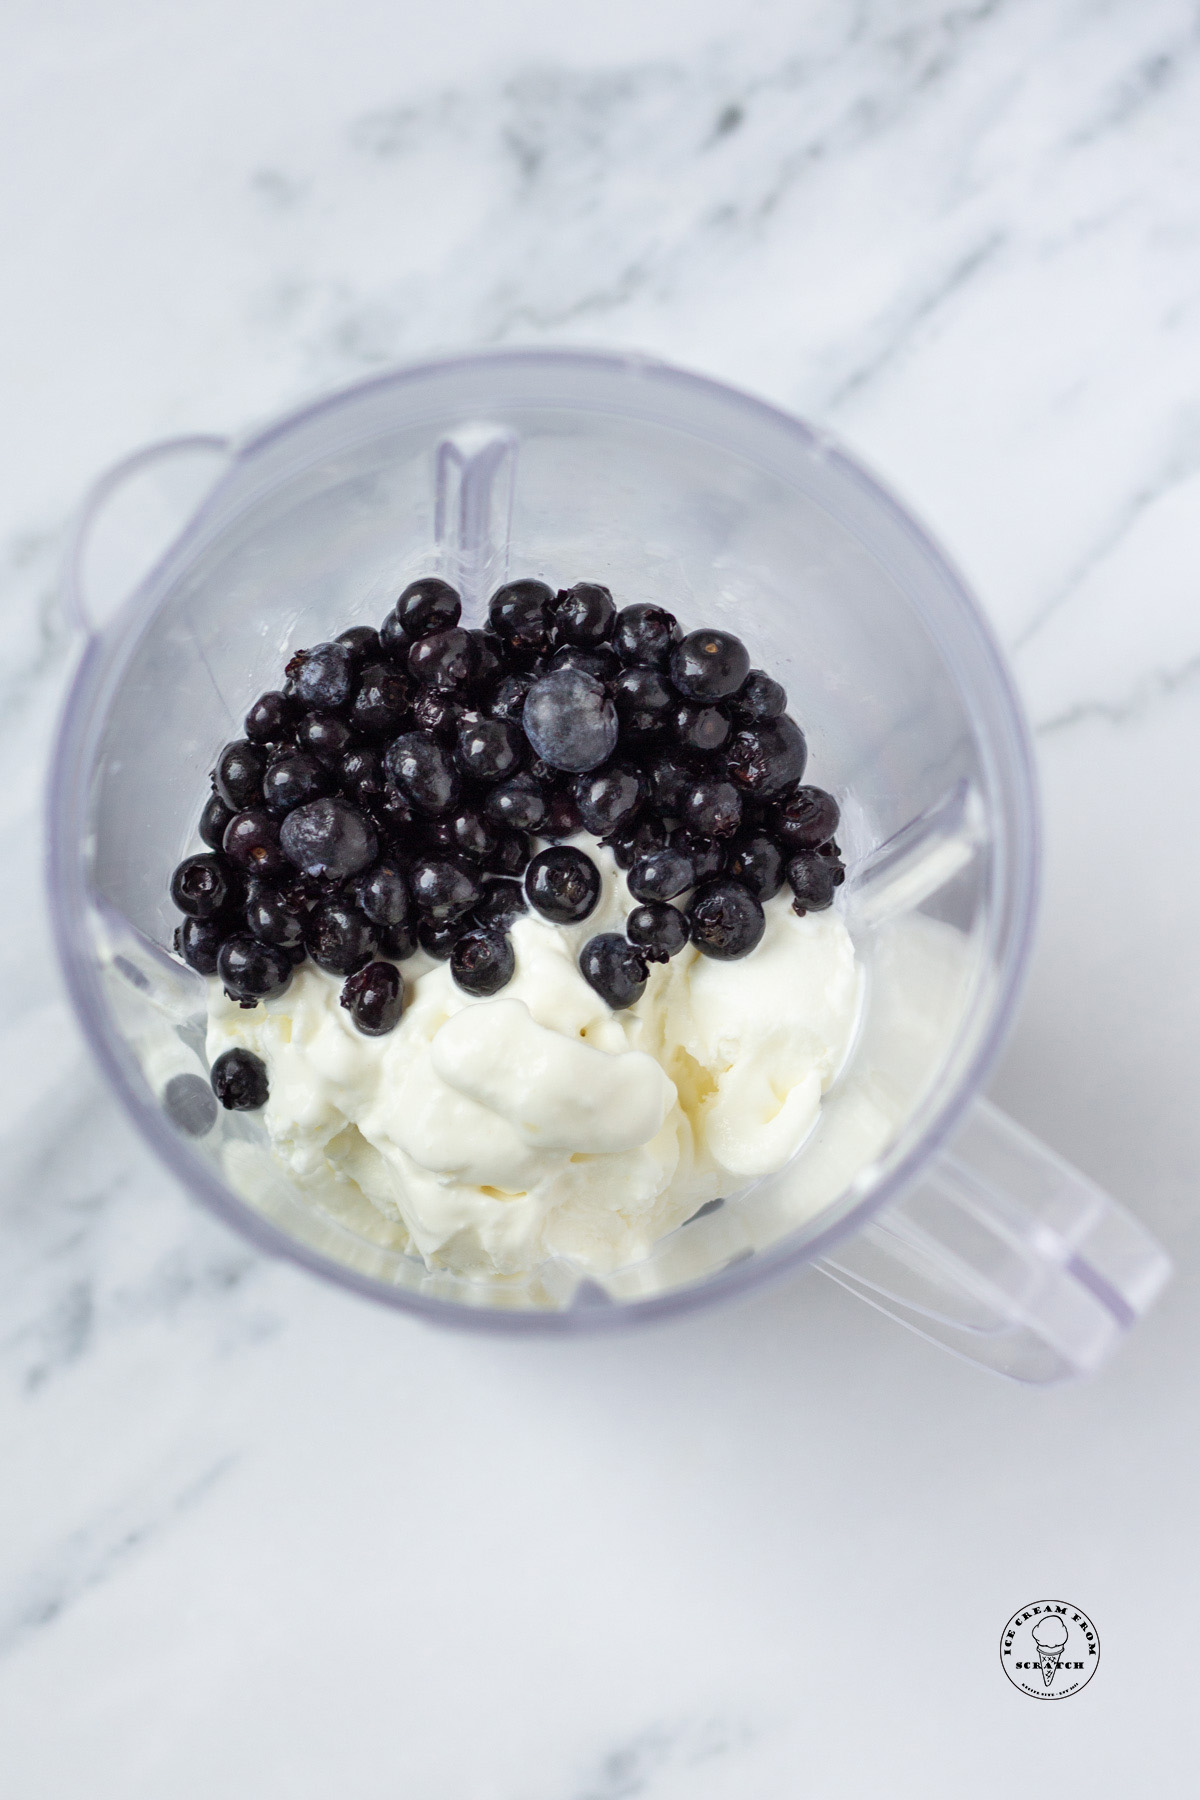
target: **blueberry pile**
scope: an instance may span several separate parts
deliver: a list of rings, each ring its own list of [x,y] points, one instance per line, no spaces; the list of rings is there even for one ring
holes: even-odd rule
[[[363,1034],[388,1033],[404,1011],[404,984],[396,967],[418,948],[448,962],[454,981],[473,996],[497,993],[514,973],[509,923],[529,907],[560,924],[585,920],[599,900],[600,874],[590,857],[561,841],[586,829],[610,847],[636,901],[625,932],[594,935],[580,954],[581,973],[613,1008],[631,1005],[645,989],[649,963],[674,956],[689,939],[706,955],[729,960],[751,952],[764,933],[763,902],[789,883],[797,913],[828,908],[843,877],[834,798],[802,782],[808,751],[779,683],[751,665],[743,643],[719,629],[684,632],[670,612],[646,603],[617,609],[608,588],[586,582],[557,593],[539,580],[512,581],[493,594],[485,629],[463,629],[459,594],[443,580],[425,577],[407,587],[379,630],[359,626],[290,658],[281,689],[260,695],[245,717],[244,736],[221,751],[198,829],[208,851],[186,858],[172,875],[171,898],[185,917],[174,938],[181,957],[246,1007],[282,994],[305,957],[346,980],[340,1001]],[[261,1062],[239,1050],[216,1092],[228,1107],[260,1106],[266,1094]]]

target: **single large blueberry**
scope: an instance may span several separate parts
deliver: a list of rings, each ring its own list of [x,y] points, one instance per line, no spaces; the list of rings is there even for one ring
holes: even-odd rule
[[[581,774],[605,762],[617,744],[618,726],[616,710],[599,682],[578,670],[559,669],[541,678],[530,691],[523,710],[524,731],[536,754],[553,768]]]
[[[397,970],[391,962],[373,961],[350,976],[344,984],[340,998],[340,1005],[348,1010],[355,1026],[363,1035],[378,1036],[385,1035],[393,1029],[402,1015],[405,998],[403,982]]]
[[[412,864],[410,877],[413,899],[422,913],[439,925],[459,918],[473,908],[482,896],[483,886],[481,877],[471,872],[462,864],[447,858],[423,857]]]
[[[711,628],[690,633],[672,650],[670,660],[671,679],[680,693],[690,700],[709,703],[731,698],[742,686],[750,671],[749,656],[743,643],[731,634]]]
[[[367,817],[343,800],[335,798],[321,798],[297,808],[284,819],[279,835],[280,846],[288,860],[305,875],[332,881],[340,881],[357,874],[375,861],[378,849],[377,835]]]
[[[560,590],[557,596],[554,620],[556,639],[561,644],[587,646],[596,645],[611,636],[617,615],[610,590],[604,585],[581,582],[566,590]]]
[[[839,884],[839,863],[821,855],[818,850],[804,850],[792,857],[786,868],[787,880],[794,894],[793,909],[802,916],[807,912],[824,910],[832,905],[836,888]]]
[[[231,884],[229,867],[224,858],[216,854],[204,853],[187,857],[174,871],[171,882],[171,897],[177,908],[189,916],[197,918],[212,918],[224,909],[231,896]]]
[[[214,776],[217,791],[221,799],[235,812],[261,804],[262,779],[266,766],[266,754],[262,748],[245,740],[239,740],[224,747],[218,760]]]
[[[760,799],[775,799],[802,779],[807,758],[806,740],[799,726],[786,714],[736,733],[725,755],[729,778],[745,791]]]
[[[515,969],[515,957],[509,937],[500,924],[492,924],[463,932],[455,940],[449,957],[452,979],[465,991],[477,997],[486,997],[499,991],[511,979]]]
[[[461,602],[458,594],[447,582],[435,577],[426,577],[408,584],[384,622],[380,635],[385,648],[394,656],[404,658],[412,641],[428,633],[456,626],[461,615]]]
[[[327,793],[331,785],[330,773],[325,766],[313,756],[294,751],[275,758],[268,766],[262,784],[264,803],[268,812],[279,817]]]
[[[409,698],[408,683],[403,673],[392,663],[374,662],[363,668],[349,717],[354,727],[371,738],[386,738],[395,734],[404,720]]]
[[[761,940],[765,929],[765,921],[761,903],[740,883],[726,879],[718,879],[698,889],[687,911],[692,941],[703,954],[719,960],[734,960],[749,954]]]
[[[322,643],[310,649],[298,651],[287,664],[286,672],[294,697],[304,706],[311,709],[336,713],[348,706],[353,696],[358,659],[349,645],[337,643]]]
[[[458,798],[461,784],[449,749],[430,733],[420,731],[403,734],[390,744],[385,754],[384,763],[387,774],[421,812],[435,816],[448,810]]]
[[[599,900],[601,888],[600,873],[594,862],[583,852],[565,844],[543,851],[530,862],[525,874],[525,890],[531,904],[544,917],[558,924],[576,923],[589,916]]]
[[[265,1064],[253,1053],[239,1047],[228,1050],[218,1057],[212,1066],[210,1078],[213,1091],[222,1106],[229,1110],[256,1110],[265,1104],[268,1097],[268,1079]]]
[[[260,999],[280,997],[290,985],[293,969],[292,958],[286,948],[260,942],[251,936],[239,934],[224,940],[217,957],[217,973],[229,997],[244,1004],[254,1004]]]
[[[549,646],[554,593],[545,583],[534,579],[522,579],[505,585],[495,591],[489,603],[489,627],[519,655],[535,655],[543,653]]]
[[[336,901],[316,909],[309,919],[306,930],[306,945],[314,961],[329,973],[351,975],[367,964],[377,954],[379,930],[356,906]]]
[[[579,958],[580,971],[591,986],[612,1009],[619,1010],[634,1004],[644,992],[648,976],[647,960],[644,953],[633,945],[621,933],[602,933],[591,938],[584,946]]]
[[[603,837],[632,821],[644,801],[646,789],[641,773],[630,765],[614,764],[580,776],[575,783],[574,792],[583,823],[590,832]]]
[[[768,823],[777,841],[792,855],[801,850],[818,847],[833,838],[840,820],[839,806],[832,795],[817,787],[801,786],[784,796],[770,816]]]

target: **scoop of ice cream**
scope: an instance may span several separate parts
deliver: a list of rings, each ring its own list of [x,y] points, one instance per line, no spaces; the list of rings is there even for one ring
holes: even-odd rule
[[[1039,1620],[1033,1627],[1032,1635],[1041,1650],[1051,1652],[1062,1648],[1068,1638],[1068,1629],[1062,1618],[1056,1615],[1050,1615]]]
[[[408,1002],[397,1027],[382,1037],[364,1037],[340,1003],[341,981],[307,962],[282,998],[243,1010],[210,982],[208,1056],[241,1044],[266,1062],[271,1094],[262,1115],[276,1163],[322,1205],[368,1205],[406,1232],[410,1246],[431,1262],[461,1270],[513,1275],[565,1254],[601,1272],[634,1261],[705,1203],[731,1194],[790,1160],[816,1120],[820,1099],[845,1058],[857,1019],[862,981],[848,933],[835,911],[797,917],[784,894],[767,903],[765,936],[752,954],[735,962],[716,962],[687,945],[669,963],[653,965],[641,999],[615,1013],[579,973],[578,952],[595,933],[621,930],[634,903],[612,855],[591,838],[578,839],[601,873],[601,898],[584,923],[564,927],[530,913],[510,922],[516,973],[499,995],[475,999],[456,986],[448,966],[419,953],[403,965]]]

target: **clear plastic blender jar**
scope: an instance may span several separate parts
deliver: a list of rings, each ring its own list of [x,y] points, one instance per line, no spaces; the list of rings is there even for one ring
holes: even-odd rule
[[[764,404],[712,382],[639,357],[534,350],[467,356],[397,371],[326,399],[235,442],[186,438],[142,452],[99,482],[79,522],[67,571],[68,601],[88,635],[54,755],[49,818],[49,889],[60,956],[84,1030],[122,1101],[173,1177],[253,1242],[380,1301],[446,1322],[539,1333],[611,1328],[705,1304],[808,1261],[927,1336],[1017,1380],[1047,1381],[1095,1369],[1157,1292],[1169,1271],[1164,1253],[1118,1205],[977,1096],[1009,1020],[1028,952],[1037,878],[1037,812],[1028,736],[1000,652],[959,577],[903,509],[830,439]],[[293,649],[383,618],[405,584],[436,572],[461,589],[466,623],[480,623],[493,587],[515,576],[606,582],[620,603],[657,601],[691,625],[726,626],[784,686],[810,742],[810,777],[838,795],[849,875],[838,900],[868,976],[857,1042],[809,1140],[786,1169],[706,1208],[637,1263],[602,1276],[555,1258],[524,1279],[468,1277],[424,1266],[366,1202],[324,1211],[273,1165],[255,1116],[218,1111],[203,1060],[204,981],[173,958],[169,873],[188,848],[214,756]],[[169,541],[129,590],[127,574],[165,534]],[[205,485],[180,530],[177,492]]]

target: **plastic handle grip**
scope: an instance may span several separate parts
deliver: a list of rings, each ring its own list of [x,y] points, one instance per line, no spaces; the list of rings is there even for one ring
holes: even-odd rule
[[[231,440],[214,435],[193,434],[146,445],[108,470],[94,482],[77,512],[67,538],[62,586],[64,605],[70,623],[93,636],[124,602],[183,529],[231,456]]]
[[[1148,1232],[1118,1203],[986,1101],[978,1100],[955,1138],[906,1195],[816,1265],[831,1278],[919,1334],[994,1371],[1024,1383],[1045,1384],[1089,1375],[1100,1367],[1160,1292],[1172,1271],[1169,1258]]]

